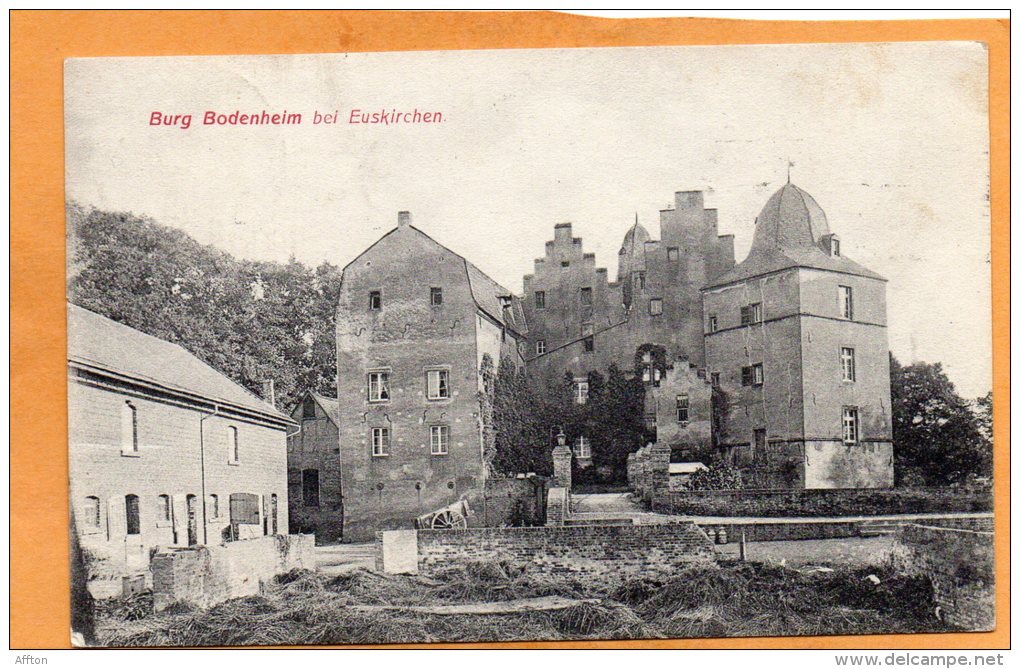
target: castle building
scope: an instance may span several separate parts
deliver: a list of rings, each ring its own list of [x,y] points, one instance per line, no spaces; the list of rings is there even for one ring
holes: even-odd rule
[[[483,485],[487,472],[483,449],[484,417],[480,415],[479,393],[483,390],[482,364],[486,356],[497,366],[502,360],[523,367],[527,328],[520,300],[464,259],[413,226],[409,212],[400,212],[396,226],[343,269],[337,313],[337,350],[340,454],[344,500],[344,540],[353,541],[371,539],[376,530],[411,527],[415,517],[459,500],[462,495]]]
[[[534,272],[524,277],[523,305],[529,328],[528,373],[539,388],[561,383],[566,372],[573,376],[581,402],[589,373],[597,371],[604,373],[611,363],[630,373],[642,375],[646,383],[645,421],[649,431],[681,449],[710,445],[710,388],[705,370],[704,338],[701,326],[702,299],[701,288],[734,266],[733,235],[718,235],[717,210],[705,208],[702,191],[675,192],[675,207],[660,211],[660,239],[655,240],[637,219],[625,234],[618,256],[617,281],[609,282],[606,268],[597,267],[594,254],[584,252],[581,238],[574,237],[571,223],[556,224],[553,239],[545,244],[545,256],[534,261]],[[650,349],[655,349],[658,365],[652,365]]]
[[[146,334],[75,305],[68,305],[68,410],[70,494],[72,522],[83,550],[89,554],[89,587],[95,597],[120,595],[122,576],[152,577],[148,569],[152,548],[220,543],[225,541],[288,533],[286,432],[294,426],[286,416],[177,345]]]
[[[838,236],[831,232],[824,212],[810,194],[788,183],[771,196],[758,216],[752,246],[747,258],[703,288],[703,320],[706,364],[723,394],[717,442],[734,464],[760,473],[759,483],[770,486],[814,488],[855,487],[890,487],[893,481],[889,355],[886,325],[886,280],[845,256]]]
[[[343,500],[341,480],[341,464],[339,442],[339,404],[335,398],[330,398],[307,389],[295,403],[290,412],[291,419],[301,428],[289,435],[287,444],[289,517],[292,531],[296,533],[314,533],[317,543],[331,543],[339,541],[343,534]]]

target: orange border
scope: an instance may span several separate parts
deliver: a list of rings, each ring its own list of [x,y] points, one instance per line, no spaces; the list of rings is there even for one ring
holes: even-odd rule
[[[10,648],[65,648],[69,646],[69,592],[66,436],[66,412],[62,66],[67,57],[297,53],[507,48],[910,41],[982,41],[989,46],[990,92],[994,393],[998,629],[991,633],[614,642],[492,644],[488,647],[805,648],[1004,648],[1009,646],[1009,20],[856,21],[808,22],[654,18],[620,20],[541,12],[525,12],[139,11],[19,11],[11,11],[11,475]]]

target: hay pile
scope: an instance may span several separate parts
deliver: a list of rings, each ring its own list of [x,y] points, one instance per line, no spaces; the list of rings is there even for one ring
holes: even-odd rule
[[[880,571],[878,586],[864,578],[875,570],[837,569],[833,571],[807,573],[782,567],[746,563],[692,568],[665,580],[632,579],[611,593],[583,583],[549,584],[535,582],[503,563],[467,563],[432,578],[381,575],[363,569],[332,578],[300,569],[279,577],[261,596],[233,599],[201,612],[181,606],[156,614],[142,597],[125,605],[104,608],[99,640],[106,646],[190,646],[360,644],[595,639],[619,639],[942,631],[947,629],[934,617],[930,584],[921,577]],[[431,615],[408,610],[356,611],[355,605],[416,606],[504,601],[553,595],[579,600],[576,605],[557,610],[483,615]]]

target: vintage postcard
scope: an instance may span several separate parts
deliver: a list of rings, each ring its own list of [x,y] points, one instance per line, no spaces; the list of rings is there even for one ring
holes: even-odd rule
[[[983,43],[964,41],[69,59],[64,67],[67,246],[67,373],[74,644],[92,646],[236,646],[811,636],[989,631],[996,627],[994,577],[988,52]]]

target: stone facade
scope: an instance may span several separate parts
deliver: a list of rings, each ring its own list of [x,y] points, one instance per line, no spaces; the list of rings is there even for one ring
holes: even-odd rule
[[[534,272],[524,277],[523,305],[529,325],[529,371],[540,384],[558,384],[566,370],[579,379],[596,370],[604,373],[612,362],[625,371],[634,371],[634,353],[643,343],[663,346],[669,358],[682,357],[701,367],[704,361],[704,345],[700,326],[701,288],[733,266],[733,237],[718,235],[717,211],[705,208],[702,192],[679,192],[675,194],[675,208],[660,211],[661,240],[652,240],[646,229],[636,221],[625,236],[618,258],[617,282],[609,283],[607,270],[597,266],[594,254],[584,252],[581,238],[574,237],[571,223],[556,224],[553,240],[546,243],[544,257],[535,260]]]
[[[588,526],[470,529],[461,531],[417,530],[418,572],[426,575],[457,567],[471,561],[500,561],[512,570],[542,579],[543,584],[578,580],[595,581],[610,587],[630,578],[647,577],[670,577],[687,567],[714,563],[714,549],[704,532],[690,521],[656,525]]]
[[[754,473],[760,487],[848,488],[893,486],[890,384],[884,279],[845,257],[820,208],[810,196],[789,183],[769,199],[758,218],[754,241],[748,258],[704,289],[703,320],[707,366],[725,396],[717,441],[734,464]]]
[[[120,595],[122,576],[140,575],[148,581],[150,553],[158,547],[220,544],[227,540],[287,533],[286,430],[291,424],[285,415],[223,377],[182,349],[72,305],[69,309],[69,359],[68,406],[70,502],[93,593],[100,597]],[[248,514],[239,521],[232,495],[245,495]]]
[[[497,365],[505,358],[522,367],[526,325],[518,300],[460,256],[442,246],[410,224],[410,214],[401,211],[397,226],[344,268],[337,313],[338,393],[344,512],[344,540],[369,540],[377,530],[412,527],[416,517],[456,501],[470,491],[481,488],[487,473],[482,444],[483,424],[479,401],[483,381],[479,370],[486,355]]]
[[[317,543],[324,544],[339,542],[343,535],[343,498],[341,482],[341,466],[339,436],[339,409],[337,401],[307,390],[298,400],[290,413],[292,419],[301,429],[287,439],[289,512],[292,532],[314,533]]]
[[[151,567],[153,582],[154,610],[159,611],[177,603],[206,608],[228,599],[260,594],[263,588],[276,576],[295,569],[315,569],[314,538],[310,535],[277,535],[222,545],[163,549],[153,555]]]

